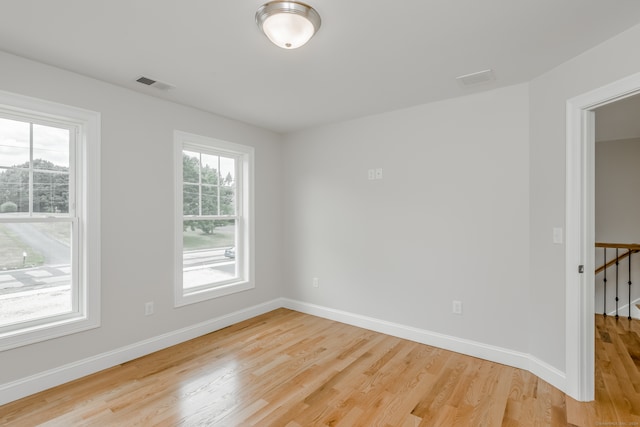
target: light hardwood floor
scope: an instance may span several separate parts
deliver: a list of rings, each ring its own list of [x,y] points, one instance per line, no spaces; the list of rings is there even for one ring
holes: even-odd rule
[[[179,345],[0,407],[0,424],[15,426],[73,426],[77,425],[108,426],[176,426],[423,426],[623,426],[640,425],[640,321],[597,317],[597,401],[592,403],[577,403],[529,372],[284,309],[280,309]]]

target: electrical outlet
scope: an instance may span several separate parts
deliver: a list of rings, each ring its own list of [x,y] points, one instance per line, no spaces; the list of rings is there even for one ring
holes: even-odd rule
[[[146,302],[144,306],[144,312],[145,316],[148,316],[153,314],[154,312],[154,303],[152,302]]]
[[[454,300],[452,306],[452,313],[461,315],[462,313],[462,302],[460,301]]]
[[[375,179],[379,180],[383,179],[383,169],[381,168],[377,168],[375,171]]]
[[[319,278],[315,277],[314,277],[312,281],[312,285],[314,288],[318,288],[319,286]]]

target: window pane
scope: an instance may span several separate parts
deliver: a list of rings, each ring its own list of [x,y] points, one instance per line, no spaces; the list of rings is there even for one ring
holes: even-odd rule
[[[185,220],[183,226],[183,288],[187,289],[229,280],[237,277],[235,257],[235,220]]]
[[[236,174],[235,167],[235,158],[220,157],[220,175],[221,179],[220,200],[220,214],[225,215],[233,215],[236,213],[235,190],[235,178]]]
[[[198,153],[187,151],[183,151],[183,182],[188,183],[199,183],[200,165],[200,154]]]
[[[192,184],[183,184],[183,215],[200,215],[199,208],[200,204],[199,199],[199,186]]]
[[[235,187],[224,186],[220,188],[220,215],[235,215],[236,210],[235,195]]]
[[[231,158],[224,157],[220,157],[220,169],[221,185],[229,186],[233,186],[235,183],[235,159]]]
[[[11,168],[12,169],[0,169],[0,215],[4,214],[19,213],[29,213],[29,172],[24,170]]]
[[[218,190],[216,186],[212,186],[202,185],[202,215],[218,215]]]
[[[14,166],[29,167],[30,124],[23,122],[0,118],[0,166],[10,167]]]
[[[0,224],[0,327],[21,322],[72,312],[71,259],[71,223],[26,223]]]
[[[34,172],[33,176],[34,181],[33,186],[33,212],[42,213],[69,213],[69,175],[65,173]]]
[[[61,171],[68,171],[70,161],[69,160],[69,130],[34,124],[33,127],[33,149],[34,169],[39,169]]]
[[[202,183],[207,184],[218,185],[218,165],[219,157],[217,156],[206,154],[201,154],[202,164]]]

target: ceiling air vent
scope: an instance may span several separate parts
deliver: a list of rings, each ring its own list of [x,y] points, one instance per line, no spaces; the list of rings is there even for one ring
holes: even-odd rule
[[[149,86],[151,86],[160,90],[169,91],[167,90],[173,89],[176,87],[167,83],[158,81],[154,79],[143,76],[142,76],[135,80],[142,84]]]
[[[487,82],[494,80],[494,75],[492,69],[485,70],[460,76],[456,77],[456,80],[465,86],[469,86]]]

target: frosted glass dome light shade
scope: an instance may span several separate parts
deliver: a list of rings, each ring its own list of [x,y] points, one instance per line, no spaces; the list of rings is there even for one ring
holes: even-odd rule
[[[304,3],[288,1],[274,1],[265,4],[259,8],[256,14],[256,23],[270,40],[276,45],[285,49],[294,49],[303,45],[309,41],[318,30],[321,22],[320,17],[314,9]]]
[[[305,18],[299,15],[282,13],[268,17],[263,24],[263,31],[274,44],[282,48],[289,49],[295,49],[305,44],[314,35],[314,29],[312,24]]]

